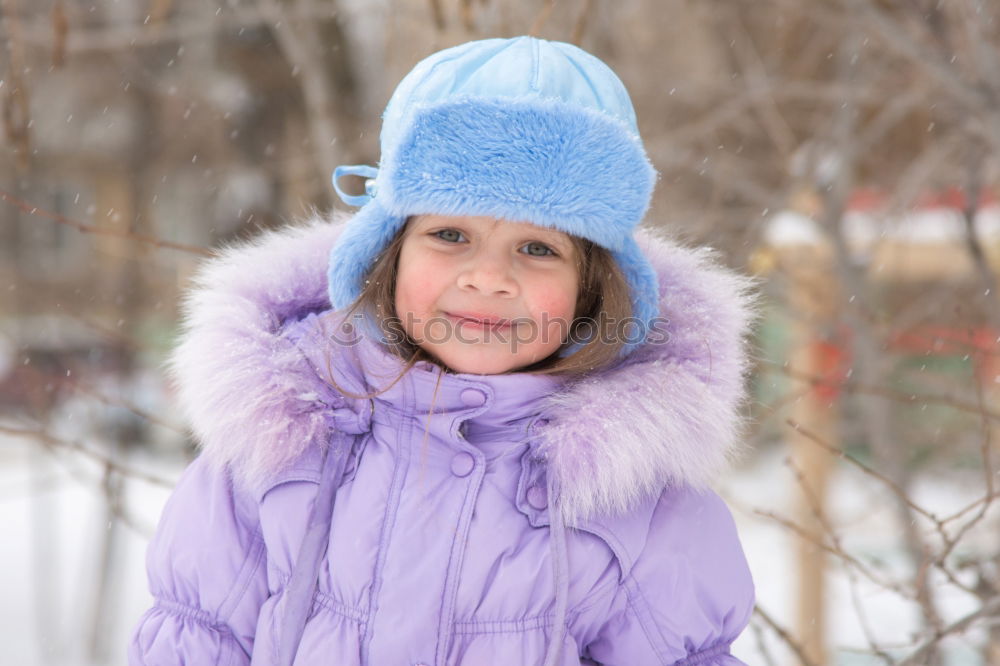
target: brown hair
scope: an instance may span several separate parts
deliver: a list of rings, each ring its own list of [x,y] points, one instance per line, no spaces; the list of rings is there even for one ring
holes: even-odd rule
[[[629,320],[632,313],[629,287],[620,269],[608,250],[588,240],[572,236],[580,281],[574,320],[569,327],[568,340],[553,354],[531,365],[509,372],[553,374],[570,377],[579,376],[613,362],[625,342],[625,335],[587,335],[594,324],[609,322],[614,325]],[[395,293],[398,263],[408,227],[404,224],[380,254],[365,278],[365,284],[360,294],[344,314],[344,321],[349,321],[355,312],[374,318],[387,340],[400,342],[389,345],[390,350],[406,362],[403,371],[389,386],[394,385],[417,361],[429,361],[448,373],[452,371],[412,341],[403,330],[395,310]],[[575,341],[585,341],[576,352],[565,358],[560,358],[557,353]],[[345,392],[352,397],[375,397],[380,391],[371,396],[358,396]]]

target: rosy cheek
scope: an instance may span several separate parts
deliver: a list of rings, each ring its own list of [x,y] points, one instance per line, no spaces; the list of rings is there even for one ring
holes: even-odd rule
[[[539,312],[546,312],[550,319],[556,317],[572,317],[575,300],[572,293],[568,290],[548,290],[538,295],[536,302]]]
[[[420,310],[428,308],[432,305],[432,296],[435,292],[435,286],[433,280],[422,277],[414,277],[405,281],[405,285],[402,289],[402,293],[411,310]]]
[[[397,310],[421,311],[430,288],[430,280],[428,280],[428,272],[423,268],[418,260],[404,257],[400,263],[400,269],[397,275],[396,296]]]

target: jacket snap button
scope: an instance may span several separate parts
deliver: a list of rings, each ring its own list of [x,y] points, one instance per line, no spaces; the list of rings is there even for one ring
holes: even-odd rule
[[[469,406],[482,406],[486,401],[486,394],[480,390],[471,388],[467,388],[461,392],[460,397],[465,404]]]
[[[547,504],[547,491],[543,486],[533,485],[527,490],[527,500],[530,505],[537,510],[542,510],[546,508]]]
[[[472,471],[475,466],[475,460],[471,453],[465,452],[459,452],[453,458],[451,464],[451,470],[456,476],[463,477],[467,476]]]

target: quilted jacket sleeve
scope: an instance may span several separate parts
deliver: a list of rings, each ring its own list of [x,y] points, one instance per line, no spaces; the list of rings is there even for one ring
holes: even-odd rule
[[[129,666],[181,664],[249,664],[259,609],[268,594],[264,550],[253,502],[235,494],[227,475],[198,457],[185,471],[165,507],[146,557],[148,581],[155,604],[140,619],[133,631],[128,652]]]
[[[644,665],[705,666],[737,666],[744,663],[730,654],[729,646],[747,625],[754,606],[754,587],[731,514],[721,498],[709,491],[699,493],[688,488],[666,490],[661,498],[653,518],[647,543],[628,575],[619,587],[604,624],[584,655],[606,666]]]

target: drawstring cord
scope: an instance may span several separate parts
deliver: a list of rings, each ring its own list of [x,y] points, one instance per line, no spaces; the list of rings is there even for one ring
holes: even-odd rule
[[[341,439],[343,451],[331,451],[333,444],[324,452],[321,481],[310,515],[306,533],[301,543],[297,559],[285,593],[286,605],[283,622],[284,628],[280,636],[278,665],[288,666],[292,664],[310,612],[319,570],[327,547],[335,497],[344,471],[349,449],[347,445],[352,438],[348,436]]]
[[[549,502],[548,511],[550,526],[550,552],[552,556],[555,594],[555,622],[550,640],[545,653],[544,666],[555,666],[559,663],[566,632],[566,619],[568,608],[569,577],[568,572],[568,554],[565,541],[565,528],[562,512],[559,508],[559,499],[553,473],[547,471],[546,478]]]
[[[355,438],[369,432],[374,409],[374,401],[369,399],[368,409],[362,408],[357,412],[347,407],[334,408],[329,414],[335,434],[322,454],[320,482],[291,576],[285,592],[285,603],[278,643],[278,666],[292,666],[311,609],[321,565],[327,550],[336,495],[342,481]]]

